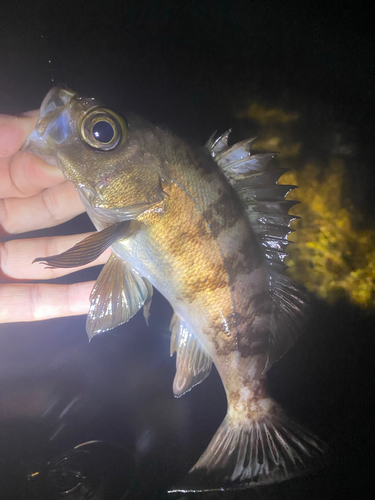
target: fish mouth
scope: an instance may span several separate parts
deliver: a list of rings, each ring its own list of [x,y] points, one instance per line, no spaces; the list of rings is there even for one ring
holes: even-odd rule
[[[43,100],[40,109],[40,113],[37,127],[43,119],[45,119],[49,115],[55,114],[57,111],[64,107],[70,102],[73,97],[77,95],[75,92],[67,87],[53,87],[47,94]]]
[[[94,98],[81,97],[75,92],[67,87],[53,87],[47,94],[43,100],[40,109],[38,121],[34,130],[26,141],[22,149],[33,154],[56,166],[56,151],[61,145],[75,140],[74,138],[78,136],[76,129],[79,118],[85,114],[91,108],[98,105]]]
[[[71,106],[71,101],[77,94],[69,89],[65,89],[58,87],[54,87],[48,93],[43,100],[40,109],[38,121],[34,130],[27,139],[21,150],[29,152],[41,158],[51,164],[56,166],[56,161],[54,157],[56,153],[56,148],[68,137],[72,127],[71,120],[67,111]]]
[[[43,100],[40,109],[39,117],[36,126],[35,131],[38,137],[44,136],[50,124],[58,119],[65,109],[70,105],[73,98],[77,96],[75,92],[67,88],[53,87],[47,94]]]

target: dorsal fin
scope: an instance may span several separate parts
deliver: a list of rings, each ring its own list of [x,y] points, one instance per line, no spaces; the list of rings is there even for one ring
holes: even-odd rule
[[[251,148],[254,138],[243,141],[229,147],[228,142],[229,130],[215,141],[212,135],[206,146],[223,173],[236,192],[244,206],[249,220],[267,260],[270,270],[269,286],[272,305],[272,312],[267,369],[292,347],[302,332],[301,326],[307,300],[307,294],[305,288],[288,277],[283,273],[287,267],[283,262],[287,255],[288,235],[294,230],[290,228],[291,222],[299,217],[288,214],[290,208],[298,202],[285,199],[286,195],[297,186],[277,184],[278,179],[288,170],[283,168],[269,169],[269,163],[278,153],[269,153],[251,154]]]
[[[171,322],[170,329],[172,333],[171,340],[171,346],[170,350],[171,356],[176,352],[176,373],[173,384],[173,391],[175,396],[179,397],[186,393],[193,387],[203,381],[210,373],[212,364],[212,360],[198,339],[189,326],[178,314],[174,313]]]

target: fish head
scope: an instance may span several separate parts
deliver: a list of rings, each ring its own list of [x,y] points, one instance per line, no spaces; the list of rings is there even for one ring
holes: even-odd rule
[[[128,207],[149,207],[163,200],[162,180],[166,175],[162,168],[163,163],[158,138],[158,128],[145,121],[134,117],[126,120],[93,98],[82,97],[70,89],[56,87],[51,89],[42,102],[39,118],[35,129],[26,141],[23,149],[60,168],[66,179],[72,181],[84,199],[94,208],[116,210]]]

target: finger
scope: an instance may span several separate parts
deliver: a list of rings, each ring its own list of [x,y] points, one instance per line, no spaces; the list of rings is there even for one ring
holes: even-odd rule
[[[9,234],[15,234],[23,232],[51,227],[67,221],[80,214],[85,211],[79,197],[78,193],[70,181],[65,181],[62,183],[44,190],[35,196],[26,199],[18,198],[7,198],[0,201],[0,226]]]
[[[0,115],[0,156],[7,157],[12,155],[17,152],[34,129],[39,115],[39,110],[33,110],[20,116]]]
[[[51,237],[47,237],[23,240],[11,240],[0,245],[0,261],[2,274],[11,279],[30,280],[51,279],[63,276],[82,269],[95,266],[105,264],[111,254],[111,250],[107,249],[98,259],[84,266],[68,269],[46,269],[45,265],[38,263],[32,263],[35,258],[42,257],[46,257],[59,254],[69,249],[89,235],[94,233],[86,233],[67,236]]]
[[[90,281],[68,285],[36,284],[8,284],[0,286],[0,323],[32,321],[42,320],[51,318],[87,314],[89,309],[89,298],[94,282]]]
[[[19,150],[29,135],[34,130],[38,115],[38,111],[32,111],[20,116],[16,116],[0,115],[0,198],[11,197],[15,196],[20,197],[27,197],[38,193],[44,189],[63,181],[63,176],[59,169],[48,164],[44,161],[28,153]]]
[[[43,160],[24,151],[18,151],[13,156],[0,158],[0,198],[15,197],[27,197],[32,196],[51,186],[55,185],[64,181],[64,177],[61,171],[56,167],[50,165]]]

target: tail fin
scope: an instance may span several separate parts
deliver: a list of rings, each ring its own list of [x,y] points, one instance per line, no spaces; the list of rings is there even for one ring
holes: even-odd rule
[[[324,452],[327,447],[324,443],[280,412],[277,416],[273,414],[244,421],[227,415],[206,450],[191,470],[187,488],[178,491],[209,491],[227,489],[241,489],[253,486],[278,482],[309,472],[319,466]]]

